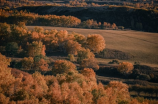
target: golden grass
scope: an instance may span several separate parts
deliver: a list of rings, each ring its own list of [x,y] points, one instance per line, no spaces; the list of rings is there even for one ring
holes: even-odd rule
[[[57,27],[53,27],[41,26],[45,29],[51,30],[52,29],[63,30],[67,30],[69,33],[74,32],[82,34],[86,36],[89,34],[100,34],[105,38],[106,44],[106,48],[120,50],[120,51],[129,53],[133,55],[134,57],[133,59],[127,60],[126,61],[134,62],[136,61],[147,65],[147,64],[151,66],[156,67],[158,66],[158,33],[153,33],[137,31],[127,30],[109,30],[93,29],[89,29],[73,28]],[[33,26],[28,26],[27,25],[28,29],[32,29],[35,27]]]

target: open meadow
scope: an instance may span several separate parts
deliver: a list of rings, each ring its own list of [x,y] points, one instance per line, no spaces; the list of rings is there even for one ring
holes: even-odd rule
[[[129,30],[109,30],[91,29],[71,28],[59,27],[55,27],[41,26],[45,29],[49,30],[53,29],[60,30],[67,30],[69,33],[74,32],[82,34],[86,36],[89,34],[98,34],[102,35],[105,39],[106,43],[106,48],[111,49],[113,49],[118,50],[123,52],[128,53],[134,57],[125,61],[128,61],[133,63],[136,62],[140,62],[140,64],[143,64],[148,65],[154,67],[158,67],[158,33],[153,33],[137,31]],[[32,29],[35,27],[33,26],[27,26],[28,29]],[[104,62],[104,59],[99,59],[99,62]],[[105,60],[105,63],[107,63],[107,60]]]

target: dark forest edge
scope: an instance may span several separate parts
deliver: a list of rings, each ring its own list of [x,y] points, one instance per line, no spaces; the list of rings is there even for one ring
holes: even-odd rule
[[[1,17],[0,22],[6,22],[10,24],[18,24],[18,22],[25,22],[27,26],[28,25],[43,26],[47,26],[68,27],[83,28],[96,29],[129,29],[145,31],[150,32],[158,32],[158,25],[157,21],[158,14],[157,10],[134,9],[133,9],[125,7],[90,7],[86,8],[80,7],[68,7],[44,6],[29,6],[27,7],[20,7],[16,9],[18,10],[2,10],[1,8]],[[55,9],[60,10],[60,13],[59,11],[55,11]],[[49,15],[51,14],[56,14],[54,15]],[[103,10],[100,8],[104,8]],[[91,10],[95,9],[95,11]],[[74,11],[70,11],[73,10],[74,8]],[[32,12],[37,11],[34,13]],[[14,21],[11,20],[14,19]]]
[[[28,11],[7,10],[0,9],[0,22],[4,23],[5,22],[9,24],[16,24],[16,25],[20,22],[22,22],[26,24],[26,25],[41,26],[49,26],[64,27],[68,27],[81,28],[98,29],[124,29],[124,27],[122,26],[116,26],[116,24],[114,23],[112,24],[105,22],[103,24],[100,22],[94,21],[93,19],[89,19],[85,21],[81,22],[81,20],[73,16],[67,16],[61,15],[63,16],[51,15],[39,15],[34,13],[26,12]]]
[[[70,16],[68,15],[74,16],[80,19],[82,20],[80,21],[85,21],[89,19],[92,19],[98,23],[100,22],[101,24],[101,28],[103,28],[104,24],[105,21],[112,24],[113,23],[114,23],[118,26],[123,26],[119,28],[126,28],[136,30],[138,30],[150,32],[158,32],[158,21],[157,16],[158,18],[158,12],[157,10],[149,9],[149,10],[147,9],[133,8],[121,6],[111,6],[93,7],[73,7],[55,6],[28,6],[24,7],[15,8],[18,10],[28,10],[26,11],[37,13],[41,15],[53,14],[58,15],[63,15]],[[59,10],[61,11],[58,11]]]

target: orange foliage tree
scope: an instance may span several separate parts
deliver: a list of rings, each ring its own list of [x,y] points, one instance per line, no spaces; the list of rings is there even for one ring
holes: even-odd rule
[[[76,72],[76,67],[72,62],[64,60],[59,60],[55,61],[55,62],[52,69],[53,74],[59,74],[71,72]]]
[[[117,69],[119,72],[126,75],[131,73],[133,69],[134,68],[132,63],[127,62],[124,62],[120,63]]]
[[[92,34],[94,35],[88,35],[86,42],[86,46],[91,50],[96,53],[100,52],[101,51],[105,48],[105,41],[103,37],[101,35],[97,34]]]
[[[83,45],[85,43],[86,39],[86,37],[84,35],[73,32],[72,31],[72,35],[73,35],[75,39],[73,40],[76,41],[80,44]]]
[[[81,44],[80,44],[77,42],[72,40],[68,40],[64,42],[63,45],[64,50],[65,48],[66,53],[71,54],[77,55],[77,53],[81,48]]]
[[[15,79],[12,75],[11,72],[11,68],[7,67],[10,65],[10,61],[12,60],[8,59],[0,53],[0,93],[7,94],[5,95],[10,95],[11,93],[9,89],[11,86],[12,88],[12,86],[14,83]],[[0,96],[3,97],[3,95]]]
[[[82,48],[79,52],[78,50],[77,60],[80,64],[81,63],[83,59],[90,59],[95,57],[95,55],[88,49]]]
[[[99,69],[99,65],[97,64],[97,60],[94,58],[89,58],[87,59],[83,59],[81,63],[80,62],[80,67],[81,69],[86,68],[91,68],[95,70],[98,70]]]
[[[22,68],[24,68],[26,70],[31,70],[33,66],[34,61],[35,60],[31,57],[26,58],[28,57],[24,57],[21,62],[22,62]]]
[[[40,41],[34,41],[30,44],[28,44],[28,54],[30,57],[34,57],[40,55],[46,56],[45,55],[45,49],[46,51],[45,45],[42,45],[44,44]]]

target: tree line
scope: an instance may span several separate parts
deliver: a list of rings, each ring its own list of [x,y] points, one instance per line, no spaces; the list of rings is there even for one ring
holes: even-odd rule
[[[32,13],[25,11],[15,11],[17,10],[13,11],[11,10],[7,11],[2,9],[0,9],[0,22],[5,22],[9,24],[18,24],[19,22],[23,22],[27,25],[42,26],[49,26],[66,27],[72,27],[89,28],[96,28],[107,29],[105,28],[112,29],[118,29],[118,28],[115,23],[112,24],[105,22],[104,23],[98,22],[92,19],[89,19],[85,21],[81,22],[81,20],[80,19],[73,16],[66,16],[62,15],[64,16],[50,15],[40,15],[33,13]]]

